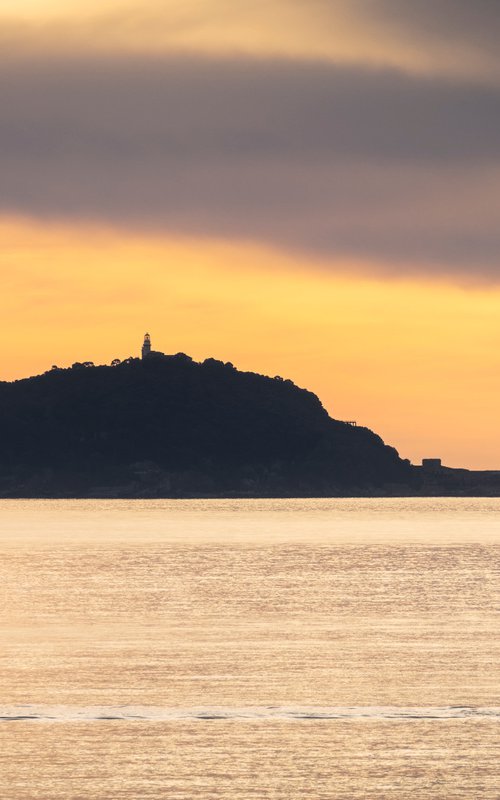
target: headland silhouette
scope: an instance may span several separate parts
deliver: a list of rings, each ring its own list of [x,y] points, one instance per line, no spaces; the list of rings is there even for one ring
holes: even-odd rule
[[[76,362],[69,368],[54,367],[44,374],[10,383],[0,382],[0,497],[264,497],[387,496],[429,494],[500,494],[500,473],[445,469],[436,459],[415,468],[369,429],[331,418],[315,395],[286,379],[237,370],[232,364],[209,358],[199,364],[184,354],[168,355],[152,350],[150,336],[146,335],[140,357],[112,361],[111,365],[96,366],[91,362]]]

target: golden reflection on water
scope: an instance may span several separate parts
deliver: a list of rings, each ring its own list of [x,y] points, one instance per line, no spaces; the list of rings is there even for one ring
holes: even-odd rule
[[[311,798],[318,800],[358,800],[443,799],[494,800],[498,799],[498,722],[456,722],[342,722],[261,723],[260,722],[186,722],[148,724],[113,722],[46,725],[15,723],[0,728],[2,784],[9,787],[7,798],[57,800],[135,800],[139,798],[184,800],[223,798],[227,800]]]
[[[0,501],[1,706],[59,706],[59,723],[0,722],[0,756],[6,800],[100,798],[312,798],[498,798],[499,719],[208,720],[64,722],[64,707],[151,706],[166,708],[349,706],[401,707],[500,706],[498,625],[500,530],[500,501],[493,500],[285,501],[190,501],[174,502]]]

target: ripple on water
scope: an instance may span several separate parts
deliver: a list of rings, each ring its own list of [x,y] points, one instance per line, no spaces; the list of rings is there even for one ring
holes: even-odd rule
[[[500,707],[447,706],[443,707],[381,707],[377,706],[333,707],[277,707],[273,706],[236,708],[228,707],[188,708],[164,707],[90,707],[60,706],[56,707],[32,706],[27,707],[12,706],[0,708],[0,721],[5,722],[36,721],[60,723],[82,721],[88,722],[121,721],[136,721],[159,722],[191,719],[203,721],[222,720],[265,720],[269,719],[286,720],[363,720],[428,720],[500,718]]]

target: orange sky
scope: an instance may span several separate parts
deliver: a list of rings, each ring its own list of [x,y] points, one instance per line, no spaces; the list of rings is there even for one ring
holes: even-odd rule
[[[3,343],[2,379],[13,379],[44,371],[54,363],[64,367],[79,359],[108,364],[112,358],[138,355],[144,330],[149,329],[155,347],[168,353],[186,352],[197,360],[212,356],[230,361],[240,368],[287,377],[317,393],[331,414],[341,419],[353,419],[376,430],[404,456],[416,461],[424,456],[439,456],[452,466],[498,467],[500,436],[496,421],[500,382],[500,290],[450,287],[448,283],[366,279],[349,264],[336,275],[320,269],[311,272],[309,263],[257,246],[127,235],[98,228],[43,225],[11,220],[0,225],[2,274],[6,277],[0,326]]]
[[[498,86],[500,71],[495,49],[466,36],[471,0],[461,0],[453,7],[466,14],[445,29],[437,15],[431,36],[415,17],[376,16],[345,0],[270,0],[266,3],[226,0],[89,0],[68,4],[59,0],[3,0],[0,11],[4,63],[15,71],[0,86],[9,127],[1,143],[10,172],[3,181],[0,217],[1,339],[0,380],[12,380],[84,359],[105,363],[139,353],[143,333],[149,329],[156,350],[229,360],[238,368],[287,377],[317,393],[331,415],[370,427],[415,463],[423,457],[440,457],[451,467],[500,468],[500,426],[497,421],[500,392],[500,286],[495,258],[496,205],[500,182],[495,140],[480,137],[495,125],[479,126],[480,154],[473,153],[474,130],[449,145],[457,160],[446,160],[447,122],[435,109],[450,107],[449,134],[465,129],[456,112],[469,101],[465,92]],[[223,55],[242,75],[258,62],[303,68],[307,77],[317,68],[317,96],[321,99],[323,66],[354,65],[362,71],[341,75],[337,99],[352,116],[355,135],[360,95],[364,104],[372,91],[346,99],[350,79],[370,74],[381,80],[382,123],[373,111],[373,141],[353,138],[361,152],[345,150],[353,132],[328,121],[340,151],[329,150],[329,138],[304,127],[304,153],[300,152],[301,131],[293,141],[258,123],[246,140],[244,126],[228,133],[227,162],[219,140],[226,128],[217,129],[209,107],[207,154],[181,125],[173,137],[175,154],[193,146],[178,170],[145,124],[119,139],[136,115],[125,90],[117,93],[116,120],[100,85],[84,82],[96,54],[122,57],[114,76],[131,55],[181,53],[211,58]],[[385,141],[382,121],[393,105],[403,107],[405,84],[392,86],[396,74],[419,82],[414,124],[425,110],[436,124],[426,141],[426,126],[406,151],[398,138],[400,119],[393,119],[397,134]],[[185,199],[199,184],[211,199],[210,180],[214,180],[214,219],[202,203],[191,229],[175,204],[175,190]],[[148,201],[161,197],[161,183],[148,195],[156,174],[174,177],[174,206],[167,204],[150,226],[144,224]],[[82,119],[69,101],[60,65],[50,72],[51,59],[68,57],[73,77],[84,97]],[[269,176],[270,210],[260,213],[258,188],[260,176]],[[132,194],[137,176],[144,207],[121,207],[122,194]],[[114,159],[113,141],[135,161],[128,176]],[[48,66],[39,88],[30,58],[35,54]],[[294,121],[296,71],[283,112]],[[347,206],[327,205],[336,180]],[[223,96],[214,95],[222,118],[232,120]],[[156,76],[147,64],[136,94]],[[297,198],[313,211],[295,237],[303,212]],[[239,198],[237,180],[244,187],[257,175],[251,192]],[[249,130],[261,111],[249,102]],[[21,99],[9,120],[10,100],[15,100],[17,80]],[[56,117],[64,135],[60,143],[50,126]],[[244,87],[250,92],[259,90],[259,72]],[[159,139],[178,122],[166,116]],[[156,146],[164,161],[144,163]],[[232,211],[240,198],[245,225]],[[116,170],[100,175],[106,156]],[[186,164],[194,165],[195,183],[189,183]],[[275,100],[263,93],[267,116]],[[328,243],[315,252],[314,234]],[[461,242],[471,242],[472,256],[464,254]],[[325,185],[317,198],[313,192],[324,175]],[[377,7],[391,9],[391,0],[379,0]],[[304,89],[307,107],[314,82]],[[350,247],[367,233],[363,248]],[[483,261],[474,262],[476,242]],[[175,221],[162,227],[163,214]],[[131,61],[130,80],[139,62]],[[94,96],[99,110],[93,120]]]

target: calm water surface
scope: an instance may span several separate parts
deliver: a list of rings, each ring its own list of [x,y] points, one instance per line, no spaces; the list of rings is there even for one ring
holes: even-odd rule
[[[500,798],[500,723],[499,612],[500,500],[354,500],[172,501],[0,501],[0,767],[2,800],[223,799],[365,798],[369,800],[417,798]]]

